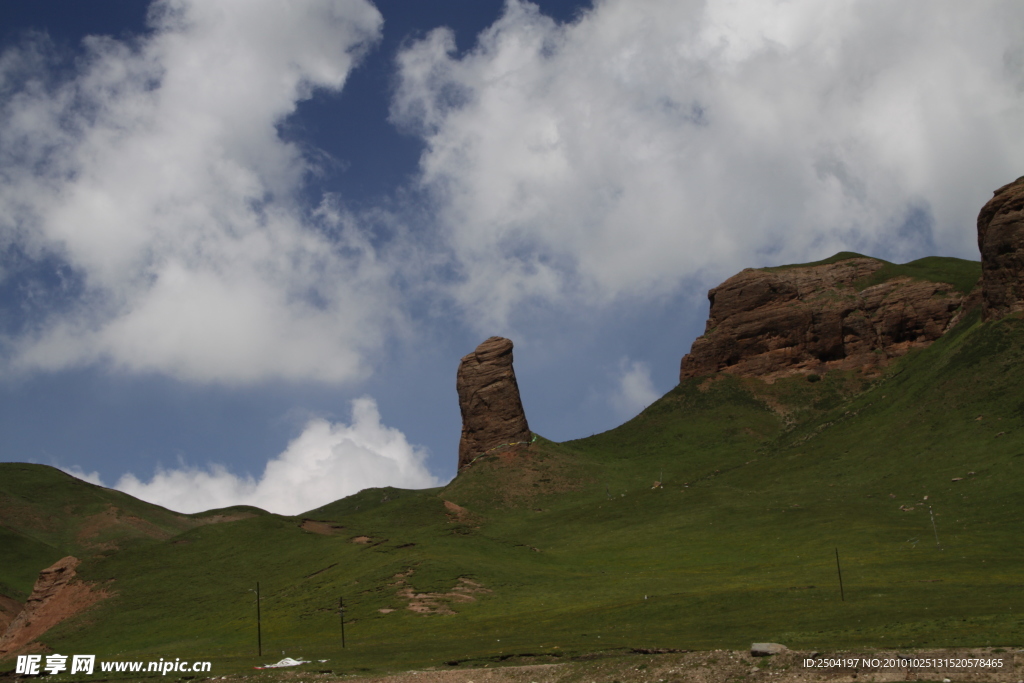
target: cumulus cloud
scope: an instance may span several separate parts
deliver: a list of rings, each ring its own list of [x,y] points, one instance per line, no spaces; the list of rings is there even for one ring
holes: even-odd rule
[[[768,2],[649,0],[599,0],[575,22],[558,25],[525,0],[509,0],[502,18],[480,35],[476,48],[460,56],[451,31],[439,28],[401,51],[391,120],[425,139],[419,180],[436,201],[438,217],[461,271],[455,295],[481,327],[500,326],[518,307],[538,300],[601,305],[622,296],[670,291],[690,277],[711,285],[744,266],[802,261],[850,248],[896,259],[939,253],[974,256],[973,218],[992,190],[1021,174],[1024,161],[1024,6],[1011,1],[968,6],[962,3],[792,0]]]
[[[244,382],[271,377],[341,381],[363,375],[363,356],[398,322],[391,297],[390,271],[347,213],[326,201],[319,211],[308,211],[298,196],[304,177],[315,169],[304,149],[281,138],[277,126],[317,89],[339,90],[363,53],[379,39],[383,18],[367,0],[157,0],[150,8],[151,34],[131,41],[90,36],[69,77],[63,78],[45,37],[35,36],[0,57],[0,248],[34,262],[55,261],[63,267],[61,302],[36,300],[29,324],[5,344],[14,367],[55,369],[102,360],[132,371],[163,373],[186,380]]]
[[[216,464],[203,468],[159,469],[148,482],[131,473],[124,474],[113,488],[143,500],[183,513],[191,513],[236,505],[252,505],[278,514],[297,515],[370,487],[392,486],[415,489],[437,486],[441,483],[425,466],[427,454],[422,448],[409,444],[402,432],[382,424],[376,403],[370,396],[353,400],[351,424],[334,423],[318,418],[309,421],[300,435],[291,442],[283,453],[268,462],[261,477],[239,476]],[[95,472],[88,475],[77,469],[65,469],[69,474],[98,485],[104,485]]]
[[[94,471],[87,473],[80,467],[76,466],[73,466],[68,468],[59,468],[67,474],[79,479],[98,486],[105,486],[98,472]]]
[[[615,390],[609,397],[609,402],[614,411],[622,418],[631,418],[662,396],[655,388],[652,381],[649,366],[641,361],[634,361],[627,358],[621,358],[616,375]]]

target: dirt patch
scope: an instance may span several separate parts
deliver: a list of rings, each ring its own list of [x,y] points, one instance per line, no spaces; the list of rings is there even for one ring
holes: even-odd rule
[[[83,518],[75,535],[75,542],[92,550],[100,551],[117,549],[117,544],[111,541],[101,542],[95,540],[103,531],[118,526],[117,509],[111,506],[102,512]]]
[[[532,506],[534,498],[579,490],[589,481],[575,459],[562,453],[553,453],[535,445],[530,447],[517,446],[506,451],[481,457],[474,462],[472,476],[464,477],[460,474],[446,490],[447,494],[459,500],[470,501],[477,507],[517,507]],[[498,481],[501,485],[490,485]]]
[[[41,572],[28,599],[22,609],[12,621],[0,639],[0,658],[27,649],[33,649],[33,641],[54,626],[66,619],[82,612],[104,598],[109,597],[108,593],[76,579],[75,569],[80,562],[76,557],[68,556]]]
[[[367,536],[357,536],[350,539],[351,542],[357,544],[367,544],[371,543],[373,539]]]
[[[33,506],[29,504],[18,502],[8,497],[0,498],[0,518],[6,526],[20,532],[27,532],[40,531],[46,533],[50,533],[56,530],[59,517],[55,516],[51,517],[44,516]]]
[[[165,540],[179,533],[179,531],[168,531],[159,527],[155,524],[139,517],[130,515],[120,518],[141,533],[154,539]]]
[[[723,375],[714,374],[709,376],[699,384],[697,388],[701,393],[705,393],[710,390],[715,383],[723,378]]]
[[[189,521],[195,526],[223,523],[243,520],[258,516],[254,513],[248,512],[239,512],[230,514],[218,514],[200,518],[196,518],[182,517],[182,519]]]
[[[782,418],[789,424],[788,419],[796,409],[792,406],[784,403],[778,397],[762,392],[760,393],[755,390],[751,392],[759,400],[772,412]]]
[[[465,577],[460,577],[454,587],[449,592],[416,592],[414,588],[408,584],[408,580],[413,574],[415,570],[410,569],[394,576],[396,580],[388,585],[397,587],[395,594],[397,599],[407,603],[406,609],[419,614],[442,614],[451,615],[456,613],[452,607],[452,603],[466,603],[476,601],[475,595],[493,592],[480,583]],[[378,610],[382,613],[389,613],[395,609],[387,608]]]
[[[474,525],[479,524],[479,516],[472,513],[469,510],[450,501],[443,501],[446,511],[445,513],[449,523],[467,524]]]
[[[564,676],[566,667],[560,664],[535,664],[522,666],[509,666],[490,668],[481,668],[452,671],[434,670],[414,671],[388,676],[359,679],[371,683],[527,683],[553,683],[567,680]]]
[[[120,509],[111,504],[102,512],[85,517],[77,530],[75,538],[76,542],[89,549],[98,551],[113,550],[118,549],[118,544],[114,540],[102,541],[94,540],[107,530],[127,527],[135,531],[139,535],[159,540],[165,540],[175,535],[140,517],[129,515],[123,515]]]
[[[321,535],[332,536],[340,534],[345,527],[336,523],[307,519],[303,519],[299,526],[305,531]]]

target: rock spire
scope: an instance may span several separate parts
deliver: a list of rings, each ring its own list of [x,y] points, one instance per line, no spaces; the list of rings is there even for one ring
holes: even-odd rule
[[[513,367],[513,343],[509,339],[495,336],[484,341],[471,353],[462,358],[458,371],[456,384],[463,424],[459,450],[458,468],[462,469],[480,455],[503,445],[529,442],[532,436],[525,416]]]

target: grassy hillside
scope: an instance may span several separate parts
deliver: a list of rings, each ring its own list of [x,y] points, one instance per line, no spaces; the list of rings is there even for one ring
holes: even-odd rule
[[[981,262],[972,261],[950,257],[927,257],[904,264],[896,264],[885,262],[884,266],[871,275],[855,283],[856,288],[861,290],[897,277],[907,277],[935,282],[948,282],[963,294],[968,294],[978,283],[981,276]]]
[[[52,546],[5,527],[0,527],[0,547],[2,551],[3,561],[0,565],[0,595],[22,602],[27,598],[40,569],[49,566],[65,555]]]
[[[420,491],[371,489],[298,517],[264,515],[198,527],[84,562],[79,573],[117,594],[76,620],[57,626],[42,640],[62,652],[96,652],[110,658],[213,658],[219,674],[288,656],[330,660],[314,667],[348,671],[552,660],[587,652],[661,648],[742,648],[754,641],[777,641],[804,648],[1024,645],[1024,585],[1020,536],[1024,455],[1024,321],[1014,318],[982,325],[976,313],[928,349],[907,355],[878,379],[832,372],[815,382],[799,376],[771,384],[728,376],[686,381],[622,427],[589,438],[558,444],[541,439],[522,452],[483,457],[445,488]],[[255,583],[261,583],[264,657],[256,658]],[[340,648],[338,597],[345,599],[347,648]],[[836,549],[842,564],[845,595],[841,598],[836,569]]]
[[[191,518],[139,500],[123,493],[86,483],[52,467],[21,463],[0,463],[0,546],[3,550],[3,560],[0,564],[0,593],[21,600],[28,596],[39,570],[66,555],[72,554],[84,558],[109,554],[130,546],[168,538],[199,523]]]
[[[981,266],[980,262],[950,257],[926,257],[903,264],[898,264],[852,252],[839,252],[831,257],[815,262],[764,268],[767,272],[776,272],[801,267],[810,267],[831,264],[854,258],[870,258],[883,264],[880,269],[868,276],[854,283],[856,290],[862,290],[898,277],[905,277],[936,282],[950,283],[963,294],[969,293],[977,284],[981,276]]]

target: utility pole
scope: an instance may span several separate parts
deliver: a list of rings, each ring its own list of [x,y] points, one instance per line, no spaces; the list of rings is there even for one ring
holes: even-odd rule
[[[260,585],[257,581],[256,588],[257,621],[258,651],[258,655],[262,656],[261,627],[260,595]]]
[[[835,552],[840,589],[841,589],[841,601],[845,601],[845,597],[843,587],[839,557],[838,552],[838,548],[836,548]]]
[[[256,582],[256,590],[249,588],[249,593],[256,593],[256,651],[261,656],[263,656],[263,629],[259,611],[259,582]]]
[[[345,648],[345,641],[344,618],[344,610],[343,597],[339,597],[339,610],[341,631],[342,643],[343,648]]]
[[[937,529],[934,517],[934,513],[931,506],[929,506],[929,510],[937,547],[942,548],[937,534]]]

